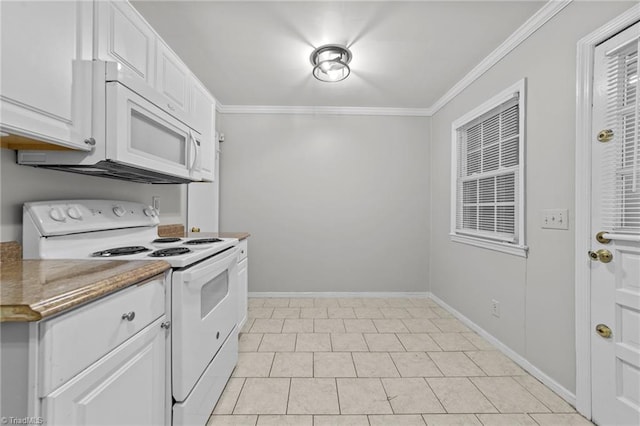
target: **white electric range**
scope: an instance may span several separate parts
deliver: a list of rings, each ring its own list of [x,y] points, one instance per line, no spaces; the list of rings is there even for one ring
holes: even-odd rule
[[[154,209],[141,203],[107,200],[62,200],[25,203],[23,210],[23,258],[28,259],[71,259],[166,260],[171,266],[170,281],[167,286],[167,315],[171,320],[171,357],[172,425],[204,425],[215,405],[237,361],[237,265],[238,261],[237,238],[158,238],[157,230],[159,223],[158,212]]]

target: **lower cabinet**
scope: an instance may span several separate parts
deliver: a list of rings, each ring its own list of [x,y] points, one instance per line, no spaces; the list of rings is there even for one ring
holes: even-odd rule
[[[240,330],[245,323],[246,323],[248,311],[248,241],[246,239],[241,241],[239,245],[240,253],[238,268],[238,283],[239,287],[238,296],[238,329]]]
[[[165,425],[165,409],[166,389],[165,376],[166,348],[166,330],[160,326],[167,320],[164,315],[65,384],[42,399],[42,416],[48,424],[61,425],[115,425],[119,424],[152,425]]]
[[[36,322],[4,322],[0,324],[0,355],[1,363],[0,388],[12,391],[0,393],[0,417],[8,419],[39,418],[48,425],[167,425],[171,424],[170,354],[171,324],[167,319],[166,308],[168,274],[163,274],[55,316]]]

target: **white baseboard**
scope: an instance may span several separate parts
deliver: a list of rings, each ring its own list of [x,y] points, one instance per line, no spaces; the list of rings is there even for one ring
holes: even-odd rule
[[[274,298],[278,297],[285,298],[379,298],[383,297],[390,298],[429,298],[429,292],[249,292],[247,297],[254,298]]]
[[[514,351],[499,340],[436,296],[429,292],[427,296],[452,314],[467,326],[493,345],[504,354],[520,366],[526,371],[539,380],[575,408],[576,403],[576,395],[561,385],[532,364],[522,356]]]

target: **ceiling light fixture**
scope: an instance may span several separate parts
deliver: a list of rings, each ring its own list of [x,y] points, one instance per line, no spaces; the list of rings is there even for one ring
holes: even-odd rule
[[[313,74],[316,79],[325,82],[337,82],[346,79],[350,73],[350,69],[348,65],[352,58],[352,54],[350,50],[344,46],[332,44],[328,44],[319,47],[314,50],[310,57],[311,64],[314,66],[313,70]]]

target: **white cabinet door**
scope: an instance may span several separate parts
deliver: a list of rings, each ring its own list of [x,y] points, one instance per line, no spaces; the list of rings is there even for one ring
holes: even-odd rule
[[[216,148],[215,125],[215,100],[203,85],[193,77],[191,77],[190,106],[189,113],[191,124],[202,136],[200,155],[201,156],[200,165],[201,176],[203,180],[211,182],[215,180]]]
[[[181,61],[164,43],[158,40],[156,71],[157,75],[156,80],[156,89],[166,97],[166,105],[163,105],[171,112],[177,112],[179,117],[183,117],[187,115],[189,96],[189,85],[191,72]]]
[[[165,364],[167,332],[160,325],[167,319],[164,315],[142,331],[118,347],[68,382],[42,399],[42,415],[50,425],[165,425],[165,406],[167,399],[165,380]]]
[[[248,259],[246,258],[239,262],[238,267],[238,283],[239,287],[238,300],[238,328],[240,329],[245,323],[247,318],[248,300]]]
[[[190,183],[187,187],[187,229],[189,230],[195,227],[207,232],[218,232],[219,228],[219,180],[216,175],[212,182],[196,182]],[[215,162],[214,173],[219,176],[219,150],[214,148]],[[216,147],[220,144],[214,140],[214,146]]]
[[[3,1],[0,6],[1,55],[0,82],[0,126],[3,132],[33,139],[45,141],[76,149],[89,150],[90,146],[83,141],[91,137],[91,78],[93,3],[84,1],[52,2]]]
[[[96,4],[98,8],[98,17],[96,21],[97,49],[97,59],[108,61],[115,61],[121,65],[120,72],[141,78],[150,86],[154,86],[156,36],[153,30],[131,5],[127,2],[98,1]]]
[[[195,77],[191,77],[190,82],[190,90],[191,94],[189,115],[191,120],[191,126],[203,135],[208,137],[213,138],[215,106],[215,101],[208,91]]]

